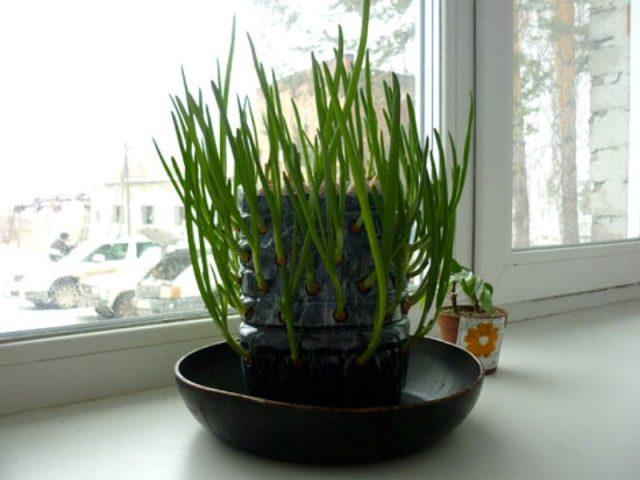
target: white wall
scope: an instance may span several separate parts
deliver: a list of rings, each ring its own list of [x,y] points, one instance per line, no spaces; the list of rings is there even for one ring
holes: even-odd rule
[[[162,181],[163,182],[134,183],[130,184],[130,206],[132,233],[137,233],[140,229],[152,228],[168,232],[179,237],[184,234],[184,225],[175,225],[175,207],[182,204],[170,183]],[[92,208],[92,215],[91,236],[119,236],[127,234],[126,210],[124,193],[122,186],[110,185],[99,188],[91,194]],[[142,224],[141,206],[154,206],[154,223],[149,225]],[[118,204],[123,206],[125,215],[122,224],[112,223],[113,207]],[[96,222],[96,211],[100,211],[100,220]]]

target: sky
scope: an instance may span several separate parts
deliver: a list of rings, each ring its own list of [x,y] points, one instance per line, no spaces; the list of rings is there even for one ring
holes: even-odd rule
[[[184,66],[191,86],[206,86],[215,73],[215,58],[226,58],[233,14],[237,14],[238,30],[234,84],[239,91],[254,92],[256,85],[250,64],[245,32],[250,30],[255,37],[259,54],[267,66],[287,63],[290,70],[306,68],[308,55],[288,48],[300,42],[291,31],[270,29],[265,13],[248,0],[221,1],[215,0],[134,1],[23,0],[0,3],[0,162],[6,174],[0,176],[0,208],[28,201],[39,195],[84,192],[108,179],[113,181],[120,172],[126,141],[132,162],[157,158],[151,142],[153,136],[170,151],[174,145],[170,116],[169,94],[181,91],[180,66]],[[313,29],[334,28],[337,21],[327,9],[332,0],[305,2],[307,9],[300,19]],[[359,27],[356,16],[340,19],[348,37],[357,36]],[[372,35],[385,26],[372,25]]]

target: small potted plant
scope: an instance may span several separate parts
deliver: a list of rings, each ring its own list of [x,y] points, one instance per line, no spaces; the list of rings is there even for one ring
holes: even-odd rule
[[[332,62],[320,62],[311,54],[317,129],[306,132],[295,99],[290,102],[293,119],[286,114],[275,73],[268,74],[249,39],[265,109],[255,113],[248,98],[230,99],[234,43],[233,36],[225,71],[219,64],[217,79],[211,82],[213,106],[208,105],[203,92],[192,93],[185,78],[183,96],[172,96],[172,117],[180,153],[175,157],[166,157],[156,143],[157,152],[185,208],[187,238],[195,275],[205,306],[231,348],[239,355],[248,392],[259,397],[319,405],[376,405],[397,403],[405,383],[409,347],[428,333],[446,296],[454,242],[456,212],[465,181],[471,143],[473,111],[470,106],[464,147],[458,150],[452,137],[421,138],[411,95],[403,95],[396,75],[384,87],[382,116],[372,94],[372,71],[366,46],[371,1],[364,0],[360,38],[354,62],[347,61],[341,28]],[[234,311],[243,318],[238,336],[231,332],[227,318]],[[407,315],[412,307],[417,309],[417,329],[410,333]],[[267,135],[258,134],[260,124]]]
[[[493,305],[493,286],[471,271],[454,261],[449,284],[451,305],[443,307],[438,317],[438,325],[442,339],[460,345],[475,355],[480,361],[487,374],[493,373],[497,367],[503,335],[507,322],[508,315],[506,311]],[[458,288],[468,298],[470,304],[458,305]]]

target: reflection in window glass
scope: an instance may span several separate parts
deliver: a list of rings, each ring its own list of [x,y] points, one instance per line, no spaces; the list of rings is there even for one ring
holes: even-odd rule
[[[622,240],[639,236],[640,206],[638,199],[640,192],[640,151],[632,134],[634,122],[638,122],[637,86],[640,82],[638,67],[640,54],[638,6],[629,1],[579,0],[514,0],[514,69],[513,116],[514,120],[512,242],[514,248]]]
[[[0,260],[8,273],[0,282],[0,336],[15,331],[71,325],[106,325],[124,316],[201,311],[203,307],[188,262],[184,232],[184,210],[161,166],[151,142],[152,135],[167,150],[178,152],[171,120],[168,94],[182,92],[181,65],[192,87],[202,87],[207,101],[212,101],[209,81],[216,73],[215,58],[226,58],[233,15],[237,16],[237,44],[232,81],[234,93],[251,99],[258,113],[261,105],[245,32],[250,32],[265,66],[275,68],[284,97],[296,97],[306,128],[314,129],[309,52],[315,50],[320,61],[331,61],[339,23],[343,25],[347,52],[354,52],[360,25],[360,0],[237,0],[233,2],[172,1],[166,2],[132,2],[124,0],[101,2],[28,0],[0,3],[0,43],[13,47],[0,49],[0,61],[8,74],[0,76],[0,146],[5,157],[12,159],[11,175],[0,176]],[[375,80],[374,95],[383,103],[381,80],[396,71],[405,90],[415,95],[415,75],[419,68],[416,27],[418,0],[374,0],[369,41]],[[72,251],[53,265],[48,256],[49,246],[65,231]],[[60,287],[54,299],[50,294],[54,284]]]

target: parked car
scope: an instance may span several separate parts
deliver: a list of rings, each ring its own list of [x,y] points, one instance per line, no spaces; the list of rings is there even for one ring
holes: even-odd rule
[[[45,260],[39,261],[27,266],[23,272],[16,272],[11,287],[12,296],[19,297],[31,302],[38,308],[50,307],[63,308],[75,308],[81,304],[82,297],[78,279],[91,276],[98,277],[105,277],[128,268],[137,262],[144,252],[155,244],[146,237],[136,235],[130,238],[104,239],[86,242],[77,246],[69,255],[56,262]]]
[[[138,285],[135,294],[134,304],[139,315],[148,315],[178,312],[204,310],[205,306],[198,289],[187,249],[182,248],[168,254],[154,267]]]
[[[138,283],[147,273],[152,266],[158,263],[162,256],[162,248],[158,246],[152,246],[144,251],[137,261],[129,263],[126,267],[107,275],[95,275],[89,274],[80,278],[80,290],[84,304],[95,305],[96,312],[100,318],[121,318],[135,316],[136,312],[134,301],[135,290]]]

